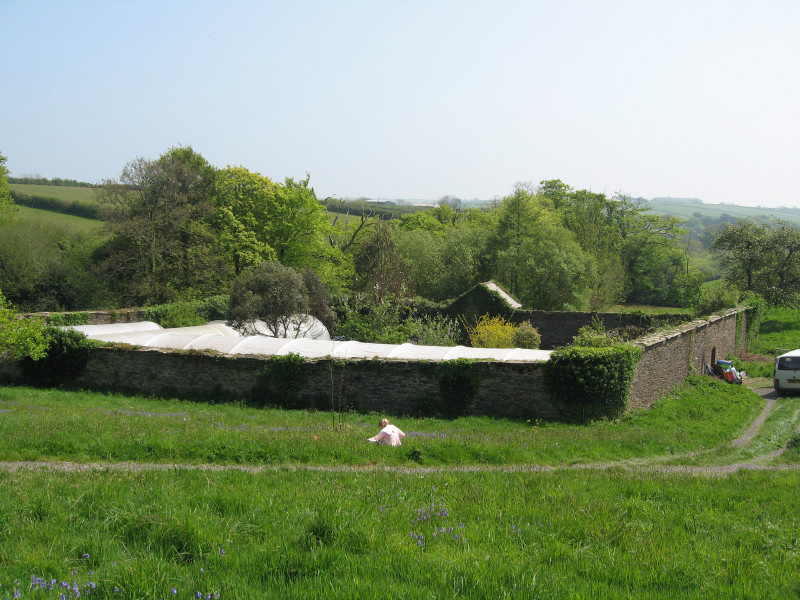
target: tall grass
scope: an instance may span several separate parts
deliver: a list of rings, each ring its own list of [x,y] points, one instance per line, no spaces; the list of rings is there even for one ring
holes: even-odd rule
[[[0,547],[0,597],[55,598],[64,590],[47,591],[50,580],[67,583],[100,598],[190,598],[199,597],[242,598],[624,598],[673,599],[680,598],[795,598],[800,560],[795,492],[800,482],[800,473],[748,473],[717,479],[614,473],[567,472],[544,474],[467,473],[430,475],[385,473],[271,473],[267,474],[166,472],[154,473],[53,473],[25,471],[0,474],[0,517],[4,539]],[[46,589],[30,590],[32,576],[43,579]]]
[[[544,464],[580,463],[665,455],[704,449],[728,442],[739,435],[762,408],[764,402],[751,391],[708,378],[694,377],[684,386],[655,405],[651,410],[633,412],[616,421],[578,425],[468,417],[452,420],[397,417],[394,422],[407,433],[403,447],[390,449],[367,443],[366,438],[377,433],[377,415],[345,414],[340,427],[333,428],[331,413],[252,408],[244,406],[158,400],[128,396],[0,386],[0,460],[56,459],[78,461],[96,460],[255,464],[387,465]]]

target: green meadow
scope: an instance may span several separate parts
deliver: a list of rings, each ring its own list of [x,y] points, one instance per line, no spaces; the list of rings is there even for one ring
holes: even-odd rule
[[[399,417],[393,420],[407,435],[402,448],[387,449],[364,441],[377,432],[378,415],[347,414],[250,408],[242,405],[217,404],[19,387],[0,387],[0,440],[0,460],[128,461],[262,465],[402,465],[409,466],[542,464],[557,465],[653,458],[710,449],[726,443],[740,435],[763,408],[763,400],[748,389],[697,376],[649,410],[635,411],[616,421],[599,421],[588,425],[469,417],[453,420]]]
[[[1,597],[48,598],[87,596],[99,598],[324,598],[328,599],[507,598],[700,599],[791,598],[800,594],[800,523],[795,500],[800,472],[744,473],[720,478],[614,472],[497,473],[281,472],[254,474],[234,472],[212,473],[175,470],[164,472],[62,472],[22,471],[0,474],[0,516],[4,540],[0,547]]]

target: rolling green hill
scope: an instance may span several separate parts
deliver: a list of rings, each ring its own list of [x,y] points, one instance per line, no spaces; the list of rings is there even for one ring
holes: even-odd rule
[[[654,213],[684,219],[690,219],[697,213],[705,217],[717,218],[725,214],[738,219],[756,219],[760,221],[770,221],[774,218],[785,220],[791,223],[800,224],[800,209],[790,208],[769,208],[751,207],[723,204],[690,203],[685,201],[658,198],[646,203]]]

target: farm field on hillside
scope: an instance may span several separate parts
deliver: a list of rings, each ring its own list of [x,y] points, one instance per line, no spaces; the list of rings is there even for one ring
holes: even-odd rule
[[[444,465],[571,464],[664,456],[707,449],[727,443],[742,433],[763,407],[763,400],[746,388],[734,387],[710,378],[694,377],[683,387],[648,411],[636,411],[615,422],[602,421],[583,426],[560,423],[536,423],[473,417],[450,420],[396,417],[393,421],[408,434],[402,448],[386,448],[367,443],[366,438],[377,433],[377,415],[345,414],[341,427],[332,428],[332,413],[249,408],[241,406],[158,400],[127,396],[14,387],[0,387],[0,460],[132,461],[270,465],[314,464],[325,465]]]
[[[778,208],[764,208],[717,204],[695,204],[679,202],[654,201],[647,205],[653,213],[685,219],[691,219],[695,212],[707,217],[717,218],[724,214],[743,219],[756,219],[770,221],[775,218],[784,220],[796,224],[800,223],[800,212],[782,210]]]
[[[0,514],[5,528],[0,550],[0,597],[34,598],[76,597],[73,590],[99,598],[463,598],[640,598],[673,600],[677,598],[789,598],[800,593],[796,498],[800,473],[747,473],[721,478],[595,472],[402,474],[392,473],[201,473],[181,471],[136,473],[52,473],[26,470],[0,473]]]
[[[94,188],[82,187],[59,186],[10,183],[10,190],[31,196],[38,196],[54,198],[66,201],[75,201],[92,204],[96,203]]]
[[[23,226],[44,227],[48,228],[55,227],[59,227],[73,233],[85,233],[98,231],[104,224],[99,221],[51,211],[32,208],[23,206],[18,206],[18,225]],[[14,222],[4,226],[11,227],[15,227]]]

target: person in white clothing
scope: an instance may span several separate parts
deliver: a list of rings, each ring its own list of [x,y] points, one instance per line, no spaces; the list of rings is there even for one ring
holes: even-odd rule
[[[395,426],[389,423],[388,419],[383,418],[379,422],[380,432],[373,437],[366,439],[370,442],[375,442],[383,445],[398,446],[402,445],[402,438],[405,437],[405,433]]]

